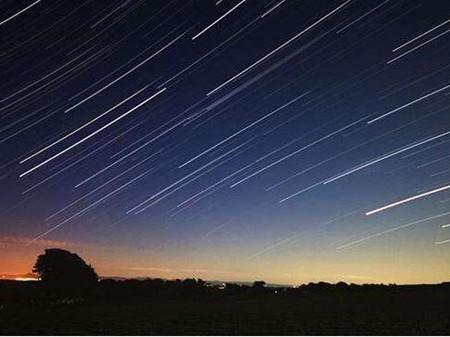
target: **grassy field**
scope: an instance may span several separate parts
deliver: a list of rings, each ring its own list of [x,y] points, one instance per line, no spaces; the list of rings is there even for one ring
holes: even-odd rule
[[[197,295],[160,296],[156,295],[141,296],[137,298],[111,298],[75,300],[70,302],[41,300],[16,302],[3,300],[0,311],[0,334],[17,335],[46,335],[50,334],[65,335],[168,335],[233,335],[237,334],[248,335],[260,334],[313,335],[357,334],[368,335],[450,335],[450,301],[449,292],[437,287],[412,288],[398,290],[379,290],[294,292],[235,295],[220,293]]]

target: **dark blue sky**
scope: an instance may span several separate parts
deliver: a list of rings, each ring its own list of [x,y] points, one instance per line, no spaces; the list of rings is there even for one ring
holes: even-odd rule
[[[103,275],[221,278],[296,283],[313,280],[414,283],[448,281],[450,270],[445,267],[450,258],[450,208],[450,99],[450,3],[446,1],[292,1],[208,1],[4,1],[0,4],[0,68],[3,79],[0,85],[0,253],[7,257],[0,262],[0,274],[27,273],[35,255],[47,246],[67,246],[87,257]]]

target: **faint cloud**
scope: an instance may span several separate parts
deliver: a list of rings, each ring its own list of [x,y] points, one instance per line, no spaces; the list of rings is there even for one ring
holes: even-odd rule
[[[153,267],[131,267],[130,270],[141,271],[151,271],[167,273],[200,273],[198,274],[205,273],[212,273],[227,274],[231,274],[231,272],[230,271],[218,270],[209,269],[185,268],[175,268]]]
[[[374,278],[373,277],[358,275],[339,275],[339,277],[344,278],[358,280],[374,280]]]
[[[0,249],[3,248],[3,249],[21,246],[26,246],[32,239],[31,237],[23,236],[0,236]],[[42,239],[33,241],[30,245],[32,246],[47,247],[79,247],[80,245],[76,243],[68,241],[50,240]]]
[[[152,271],[161,272],[165,272],[170,273],[168,272],[173,272],[173,269],[157,267],[131,267],[130,270],[141,271]]]

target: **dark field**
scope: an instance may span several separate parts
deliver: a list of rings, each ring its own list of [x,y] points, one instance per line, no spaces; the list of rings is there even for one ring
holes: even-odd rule
[[[315,335],[328,334],[357,335],[450,335],[450,284],[427,286],[360,286],[310,285],[295,289],[285,289],[241,287],[235,286],[224,289],[192,285],[156,285],[142,280],[134,283],[114,282],[102,285],[88,296],[59,298],[44,292],[38,283],[28,284],[13,282],[0,282],[0,333],[11,335],[46,335],[50,334],[65,335],[169,335],[212,335],[256,334]]]

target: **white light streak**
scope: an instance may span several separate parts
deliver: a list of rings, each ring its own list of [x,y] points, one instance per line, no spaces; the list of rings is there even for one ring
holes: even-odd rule
[[[44,237],[62,226],[66,223],[79,216],[100,203],[111,196],[115,194],[142,177],[149,173],[152,169],[149,169],[131,180],[112,191],[98,200],[92,203],[78,212],[73,215],[50,229],[34,238],[26,244],[26,246]]]
[[[436,215],[432,216],[422,219],[405,224],[386,230],[365,237],[340,246],[336,248],[338,250],[345,249],[374,238],[382,236],[382,235],[390,233],[418,224],[439,218],[449,215],[450,215],[450,212],[446,212]]]
[[[446,186],[441,187],[413,196],[384,206],[373,210],[365,213],[367,214],[365,215],[370,215],[375,214],[387,209],[415,200],[430,195],[446,190],[450,189],[450,185],[446,185]]]
[[[427,162],[417,166],[417,168],[421,168],[429,166],[441,161],[445,160],[449,158],[450,158],[450,155],[445,155],[447,156],[444,156],[440,158],[433,160]]]
[[[108,123],[94,132],[75,143],[58,153],[49,158],[37,165],[19,175],[19,179],[25,176],[60,156],[75,147],[86,141],[110,126],[114,124],[128,115],[160,94],[166,90],[166,88],[164,88],[159,91],[148,98],[123,114],[112,121]]]
[[[304,146],[297,150],[285,156],[266,166],[260,169],[246,177],[238,181],[231,185],[231,189],[232,188],[242,183],[260,173],[285,160],[311,147],[337,134],[351,127],[367,117],[365,117],[361,119],[351,123],[350,124],[331,133],[309,144]]]
[[[367,163],[356,167],[348,171],[338,175],[324,182],[324,184],[327,184],[337,180],[354,173],[360,170],[370,166],[401,153],[402,153],[411,149],[432,141],[450,134],[450,130],[446,132],[438,135],[424,140],[414,144],[402,148],[398,150],[383,156],[377,159],[370,161]]]
[[[285,2],[287,0],[283,0],[281,1],[277,4],[271,8],[259,17],[263,18],[269,14]]]
[[[199,154],[195,156],[186,162],[179,166],[179,168],[181,168],[187,165],[206,154],[231,139],[237,136],[243,132],[254,126],[258,124],[269,117],[275,114],[284,108],[295,102],[309,93],[309,91],[305,93],[304,93],[290,101],[279,107],[262,117],[236,132],[230,136],[224,139],[218,143],[212,146],[206,150]]]
[[[390,115],[407,107],[411,105],[421,101],[435,94],[443,91],[449,88],[450,88],[450,84],[431,92],[412,101],[401,106],[382,115],[373,119],[368,121],[367,124],[370,124],[375,122]]]
[[[208,96],[216,92],[229,83],[233,81],[238,77],[247,72],[271,56],[277,52],[281,49],[288,45],[302,35],[316,26],[339,10],[353,0],[349,0],[339,6],[332,11],[321,18],[314,23],[303,30],[287,41],[282,44],[278,47],[257,61],[246,68],[217,87],[213,90],[206,94]]]
[[[420,38],[431,32],[440,27],[446,24],[450,23],[450,20],[447,20],[442,23],[427,31],[412,39],[403,44],[396,48],[391,51],[394,52],[395,52],[404,47],[410,44]]]
[[[420,48],[435,40],[444,35],[450,32],[450,30],[448,30],[444,32],[439,34],[431,39],[426,41],[411,49],[388,61],[387,64],[390,64],[403,57]]]
[[[194,40],[200,36],[216,24],[223,19],[232,12],[236,9],[243,3],[247,0],[243,0],[240,2],[224,14],[213,22],[198,33],[194,36],[193,35],[192,40]]]
[[[186,34],[186,32],[184,32],[176,38],[154,53],[141,62],[119,77],[100,89],[95,92],[65,111],[66,113],[72,110],[90,99],[100,93],[134,71],[143,65],[163,51],[169,47],[178,40]]]
[[[446,243],[450,243],[450,239],[447,239],[447,240],[435,242],[436,245],[445,244]]]
[[[90,125],[110,112],[128,101],[140,93],[148,87],[148,85],[147,85],[124,100],[117,104],[112,107],[106,111],[85,124],[64,136],[33,154],[20,161],[21,165],[22,164],[38,155],[64,140],[83,129]]]
[[[1,22],[0,21],[0,26],[8,22],[26,11],[34,6],[42,0],[38,0],[36,1],[18,12],[9,17]]]
[[[230,150],[213,160],[202,166],[196,170],[179,179],[173,183],[158,192],[154,194],[126,212],[126,214],[129,214],[137,209],[146,203],[152,200],[173,187],[181,183],[200,171],[208,167],[224,157],[242,147],[245,143],[241,145],[234,148]]]
[[[81,197],[72,202],[56,212],[49,216],[45,219],[47,221],[53,218],[57,215],[66,210],[72,206],[83,200],[97,191],[111,183],[135,168],[145,162],[152,158],[152,154],[151,156],[145,158],[139,162],[135,164],[121,173],[112,178],[107,181]]]
[[[337,31],[335,32],[338,34],[340,33],[355,23],[359,21],[373,12],[377,9],[385,4],[391,0],[387,0],[385,1],[374,8],[358,18],[354,20]]]

